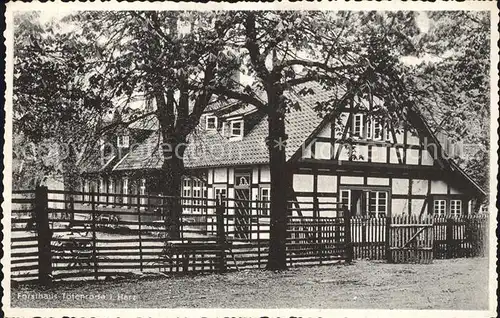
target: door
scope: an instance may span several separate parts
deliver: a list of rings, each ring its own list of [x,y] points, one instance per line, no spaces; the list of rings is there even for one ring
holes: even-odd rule
[[[235,187],[234,191],[235,195],[235,237],[240,238],[248,239],[250,237],[251,219],[251,214],[250,201],[251,197],[250,178],[250,173],[246,172],[235,172],[235,181],[234,183]]]

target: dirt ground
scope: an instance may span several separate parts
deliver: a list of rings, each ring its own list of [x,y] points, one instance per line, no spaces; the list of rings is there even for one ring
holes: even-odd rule
[[[127,279],[113,281],[57,283],[52,288],[44,290],[36,286],[22,285],[11,290],[11,307],[77,307],[114,307],[157,308],[191,307],[207,308],[212,307],[235,308],[333,308],[426,309],[461,309],[486,310],[488,306],[488,258],[473,258],[471,259],[436,260],[430,265],[388,264],[382,262],[358,261],[351,265],[340,265],[294,268],[284,272],[270,272],[259,270],[242,271],[220,275],[216,274],[165,278]]]

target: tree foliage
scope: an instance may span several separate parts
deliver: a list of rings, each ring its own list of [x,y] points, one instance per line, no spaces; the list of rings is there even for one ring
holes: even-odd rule
[[[98,92],[90,90],[84,81],[88,70],[86,56],[77,40],[77,35],[62,30],[60,25],[40,23],[36,11],[17,15],[15,19],[14,50],[13,124],[15,139],[23,142],[16,144],[14,155],[19,164],[19,170],[15,170],[15,179],[19,179],[20,184],[31,184],[34,179],[37,185],[46,179],[47,174],[57,178],[63,177],[67,180],[73,180],[79,173],[76,163],[77,159],[75,155],[80,152],[80,148],[91,143],[92,129],[104,104]]]
[[[412,78],[412,85],[415,89],[415,95],[421,110],[436,133],[444,134],[450,141],[463,143],[464,149],[460,156],[454,158],[477,183],[487,190],[488,184],[490,134],[489,136],[490,122],[490,18],[488,12],[474,11],[443,11],[441,12],[429,12],[430,25],[429,32],[425,33],[418,41],[420,55],[431,54],[438,57],[435,61],[429,61],[416,65],[409,73]]]

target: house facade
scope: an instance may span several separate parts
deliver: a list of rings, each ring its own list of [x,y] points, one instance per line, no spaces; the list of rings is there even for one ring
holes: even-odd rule
[[[446,155],[441,145],[421,115],[414,111],[406,111],[404,123],[399,123],[380,112],[375,111],[378,101],[354,100],[337,107],[335,113],[320,118],[314,108],[317,104],[331,99],[331,92],[322,90],[319,85],[312,84],[316,94],[304,96],[287,92],[289,98],[298,102],[301,109],[291,111],[286,118],[286,155],[290,178],[289,199],[301,207],[310,209],[315,201],[325,205],[342,203],[348,207],[353,215],[372,217],[402,215],[466,215],[479,210],[479,203],[485,195],[484,191],[450,159]],[[203,213],[202,199],[224,197],[245,201],[268,201],[270,197],[270,172],[267,146],[268,124],[266,115],[253,107],[229,104],[205,113],[196,132],[193,132],[183,160],[188,171],[182,183],[183,201],[189,205],[183,212],[192,214]],[[107,172],[98,171],[93,182],[99,183],[104,192],[131,194],[158,194],[159,185],[155,184],[154,172],[161,168],[163,158],[159,146],[158,134],[152,131],[149,136],[111,165],[106,166]],[[246,211],[245,206],[228,206],[229,213],[240,214]],[[268,213],[268,203],[260,202],[262,209],[253,210],[264,215]],[[323,212],[323,216],[336,216],[336,211]]]

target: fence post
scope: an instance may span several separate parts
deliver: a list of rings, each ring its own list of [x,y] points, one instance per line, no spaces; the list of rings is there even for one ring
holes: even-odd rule
[[[226,261],[225,257],[226,241],[225,236],[224,219],[224,215],[225,209],[223,201],[217,198],[216,207],[217,229],[217,242],[219,246],[220,250],[219,271],[222,273],[226,272]]]
[[[37,186],[35,190],[35,213],[36,227],[38,242],[38,253],[39,259],[38,280],[41,285],[47,286],[51,284],[52,264],[51,261],[52,256],[51,253],[51,246],[52,232],[50,228],[48,214],[48,189],[44,186]]]
[[[450,259],[451,257],[452,259],[454,251],[453,232],[453,220],[452,218],[448,218],[446,224],[446,258]]]
[[[140,193],[138,190],[137,199],[137,203],[138,223],[138,228],[139,246],[140,266],[140,271],[143,272],[143,262],[142,243],[142,236],[141,217],[141,202]]]
[[[92,261],[94,264],[94,276],[95,280],[98,280],[98,265],[97,260],[96,239],[97,241],[96,234],[96,204],[95,199],[96,193],[92,190],[91,197],[91,219],[92,241]],[[99,195],[99,192],[97,192],[97,195]]]
[[[315,224],[314,229],[314,238],[315,236],[314,244],[316,244],[315,248],[319,258],[319,263],[322,264],[322,254],[321,233],[320,215],[319,206],[319,201],[317,196],[316,195],[313,199],[313,221]]]
[[[343,208],[344,221],[345,229],[344,233],[346,261],[347,263],[351,263],[353,258],[353,248],[351,240],[351,217],[349,209],[345,206]]]
[[[385,228],[385,248],[386,258],[387,262],[391,263],[392,261],[391,242],[390,237],[391,217],[389,216],[386,217]]]

